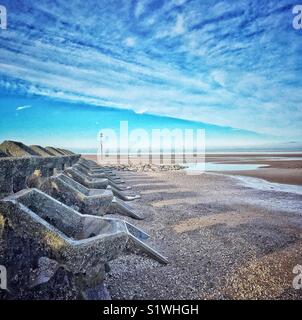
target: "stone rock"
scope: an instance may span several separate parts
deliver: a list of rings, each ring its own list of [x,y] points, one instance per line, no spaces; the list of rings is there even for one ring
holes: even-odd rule
[[[170,171],[181,170],[187,167],[178,164],[166,165],[146,164],[136,164],[130,163],[128,164],[123,164],[111,165],[109,166],[115,169],[115,170],[124,171],[146,172],[151,172]]]
[[[40,257],[38,261],[38,268],[34,270],[31,274],[30,282],[29,287],[32,288],[38,285],[48,282],[54,275],[59,268],[59,266],[60,266],[58,262],[52,259],[50,259],[46,257]]]

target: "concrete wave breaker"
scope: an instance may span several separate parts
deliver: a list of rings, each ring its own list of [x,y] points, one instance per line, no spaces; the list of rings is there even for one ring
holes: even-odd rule
[[[77,166],[76,165],[72,167],[72,168],[75,172],[81,175],[90,181],[95,181],[103,179],[106,179],[108,185],[112,185],[115,189],[122,191],[127,190],[130,188],[128,187],[122,187],[118,185],[114,182],[106,177],[106,178],[98,176],[93,176],[95,175],[88,174],[82,170]]]
[[[92,160],[88,160],[83,158],[80,158],[78,163],[84,164],[86,166],[92,169],[103,169],[103,167],[102,167],[93,161]]]
[[[49,178],[43,182],[39,189],[56,199],[69,206],[75,209],[84,214],[88,214],[100,216],[104,215],[108,210],[112,202],[113,198],[113,194],[111,190],[103,189],[89,189],[78,183],[64,174],[59,174]]]
[[[80,171],[89,177],[94,178],[103,178],[107,179],[111,182],[117,185],[118,184],[122,184],[126,182],[121,182],[121,181],[118,177],[114,176],[109,176],[103,172],[99,173],[96,173],[92,172],[84,167],[80,164],[77,164],[73,166],[73,167]],[[130,187],[120,186],[123,188],[128,188]]]
[[[78,162],[77,165],[87,172],[93,175],[98,175],[107,177],[119,183],[124,183],[125,181],[123,180],[118,176],[114,173],[109,173],[100,168],[98,169],[91,169],[91,168],[86,166],[84,163],[80,162]]]
[[[36,240],[42,246],[46,246],[50,251],[55,259],[68,270],[75,274],[81,274],[85,277],[91,278],[93,274],[98,272],[100,265],[113,259],[124,253],[130,252],[135,253],[143,253],[163,264],[168,263],[167,259],[144,242],[149,236],[142,230],[125,221],[118,219],[110,219],[88,215],[83,215],[49,196],[37,189],[27,189],[5,198],[0,201],[0,206],[1,212],[15,232],[24,233]]]
[[[101,171],[110,174],[114,174],[113,170],[114,169],[102,166],[101,166],[90,160],[84,159],[85,158],[80,158],[78,163],[79,163],[83,165],[87,168],[92,171],[94,171],[103,170]]]
[[[142,217],[137,214],[134,209],[124,203],[122,200],[116,199],[111,190],[107,189],[89,189],[64,174],[58,174],[46,180],[39,188],[39,189],[63,203],[79,211],[80,213],[101,216],[107,213],[112,214],[116,213],[131,217],[135,219],[142,219]]]
[[[120,186],[120,184],[122,184],[119,180],[115,180],[103,173],[92,173],[81,165],[79,164],[77,164],[73,166],[73,167],[85,175],[89,178],[95,179],[104,178],[108,179],[109,183],[114,186],[118,189],[123,190],[127,190],[132,188],[130,187],[124,186]]]
[[[65,173],[73,179],[90,189],[103,189],[107,187],[108,189],[112,190],[113,194],[118,197],[125,201],[130,201],[135,200],[141,198],[140,195],[127,195],[122,192],[115,187],[109,184],[108,179],[104,179],[90,178],[85,175],[75,168],[69,168],[65,170]]]
[[[144,218],[136,213],[134,209],[127,204],[122,200],[121,200],[114,196],[113,198],[110,206],[107,213],[110,214],[114,214],[114,213],[123,215],[128,216],[135,219],[140,220],[144,219]]]
[[[107,187],[108,185],[108,179],[103,178],[96,179],[98,178],[93,178],[93,179],[86,176],[75,168],[69,168],[64,171],[67,175],[71,177],[78,182],[90,189],[103,189]]]
[[[142,198],[141,197],[140,195],[127,195],[122,192],[121,191],[116,189],[114,186],[110,185],[106,187],[108,188],[106,189],[112,190],[113,194],[119,198],[125,201],[132,201],[138,199]]]
[[[85,159],[82,158],[81,157],[77,163],[79,165],[80,165],[91,173],[98,174],[98,173],[102,174],[101,173],[105,174],[113,179],[117,180],[121,180],[122,179],[115,174],[112,170],[108,170],[107,168],[96,165],[96,164],[92,166],[91,164],[87,163]]]

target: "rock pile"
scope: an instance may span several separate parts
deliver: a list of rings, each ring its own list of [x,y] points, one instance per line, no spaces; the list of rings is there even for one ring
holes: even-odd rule
[[[126,164],[110,165],[110,168],[120,171],[125,171],[144,172],[152,172],[169,171],[173,171],[185,169],[186,167],[182,165],[177,164],[167,165],[146,164],[139,164],[129,163],[131,164]]]

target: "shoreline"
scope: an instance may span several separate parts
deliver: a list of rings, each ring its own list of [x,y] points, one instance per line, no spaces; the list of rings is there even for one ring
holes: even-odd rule
[[[254,170],[222,171],[206,171],[211,172],[221,173],[228,176],[232,175],[232,176],[236,175],[252,177],[262,179],[274,183],[294,185],[302,185],[302,153],[281,154],[283,153],[273,154],[268,153],[264,154],[222,154],[207,154],[205,158],[207,162],[226,164],[259,164],[267,167],[265,167]],[[98,157],[95,155],[87,155],[83,154],[84,158],[96,161]],[[132,163],[138,163],[142,159],[131,158]],[[297,160],[297,158],[301,158],[301,160]]]

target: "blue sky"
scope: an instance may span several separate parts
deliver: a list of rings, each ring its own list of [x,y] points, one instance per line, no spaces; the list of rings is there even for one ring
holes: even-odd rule
[[[8,30],[0,30],[0,139],[13,138],[34,143],[33,139],[66,146],[75,144],[74,136],[78,133],[81,144],[93,145],[93,139],[101,127],[99,119],[107,117],[106,126],[115,126],[117,120],[129,119],[143,126],[179,126],[181,121],[175,119],[192,120],[196,122],[181,122],[187,125],[204,127],[211,135],[224,142],[227,136],[230,146],[236,138],[244,145],[247,136],[257,143],[261,140],[300,143],[302,135],[302,30],[295,30],[292,26],[292,9],[296,1],[278,0],[273,1],[239,0],[234,1],[178,0],[160,1],[156,0],[82,1],[59,1],[1,0],[1,4],[7,6],[8,18]],[[115,112],[112,108],[122,109]]]

